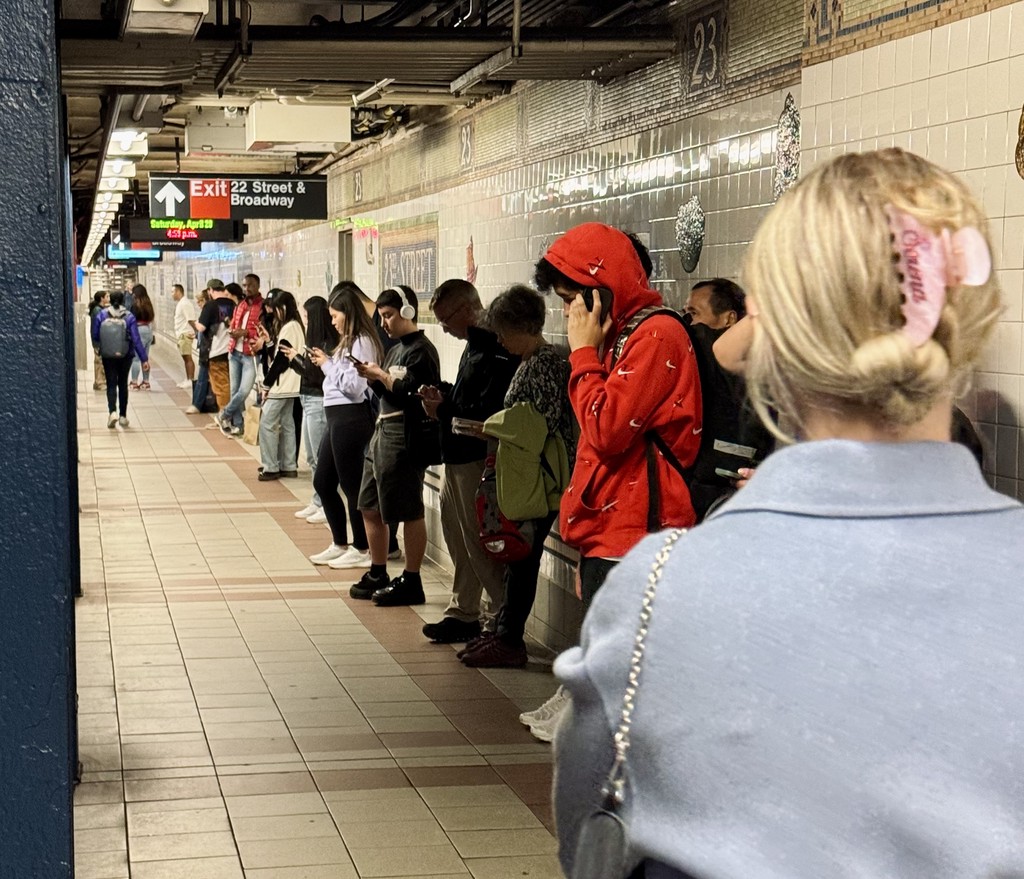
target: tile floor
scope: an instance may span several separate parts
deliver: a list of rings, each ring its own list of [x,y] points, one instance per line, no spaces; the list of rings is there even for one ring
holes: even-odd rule
[[[496,879],[559,877],[549,801],[550,751],[516,721],[519,711],[539,705],[555,688],[549,665],[542,658],[520,671],[475,671],[461,665],[452,646],[429,645],[419,631],[424,619],[438,619],[447,597],[446,572],[434,566],[425,571],[426,607],[383,609],[347,598],[354,573],[315,567],[305,558],[330,542],[325,529],[292,516],[309,499],[309,477],[270,483],[256,481],[256,449],[206,428],[210,416],[186,416],[181,364],[170,344],[153,351],[153,391],[131,394],[130,429],[107,429],[105,395],[91,387],[91,371],[78,373],[83,597],[77,600],[79,727],[83,779],[75,795],[76,879],[346,879],[358,877],[468,877]]]

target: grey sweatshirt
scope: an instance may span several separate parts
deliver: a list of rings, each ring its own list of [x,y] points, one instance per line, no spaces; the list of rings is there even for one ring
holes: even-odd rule
[[[777,451],[725,507],[677,543],[656,596],[629,755],[627,807],[634,857],[662,863],[647,875],[724,879],[949,879],[1024,876],[1024,507],[987,487],[970,452],[952,443],[889,444],[820,440]],[[628,555],[602,587],[585,621],[581,646],[561,655],[554,669],[572,695],[572,710],[556,736],[555,806],[563,868],[570,871],[580,824],[599,805],[599,788],[612,762],[612,744],[647,575],[664,535],[653,535]]]

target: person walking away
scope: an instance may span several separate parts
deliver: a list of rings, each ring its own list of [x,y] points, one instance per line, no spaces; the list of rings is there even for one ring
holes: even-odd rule
[[[482,439],[452,432],[453,417],[482,422],[503,407],[506,392],[520,361],[500,345],[494,332],[483,323],[483,309],[477,289],[467,281],[452,278],[439,285],[429,304],[443,332],[465,342],[454,384],[442,383],[439,388],[421,387],[425,413],[440,422],[442,456],[444,467],[440,501],[442,533],[453,565],[452,597],[440,621],[423,625],[423,634],[434,643],[466,642],[495,627],[495,616],[504,599],[504,567],[485,552],[478,539],[479,529],[476,507],[476,495],[483,473],[488,444]],[[490,611],[481,617],[481,595],[487,594]]]
[[[195,337],[195,326],[196,314],[193,304],[185,295],[185,291],[182,285],[175,283],[172,287],[172,298],[175,303],[174,328],[179,353],[182,358],[187,378],[182,382],[178,383],[177,387],[184,389],[191,389],[195,376],[195,365],[192,354]]]
[[[129,383],[129,376],[134,354],[148,371],[149,363],[145,360],[146,352],[139,331],[136,318],[123,307],[124,291],[117,291],[110,295],[110,305],[95,314],[90,332],[94,348],[101,358],[106,379],[106,390],[108,405],[108,428],[113,429],[119,424],[123,428],[129,428],[127,413]]]
[[[359,374],[355,364],[383,360],[383,351],[373,321],[364,308],[362,292],[348,282],[335,285],[328,301],[328,312],[339,342],[329,353],[320,347],[313,347],[308,357],[323,373],[323,404],[327,425],[318,454],[312,485],[320,499],[333,540],[325,550],[309,557],[313,563],[339,569],[369,567],[371,563],[368,540],[364,520],[358,506],[366,450],[375,427],[370,398],[372,393],[365,378]],[[348,524],[352,532],[351,544],[348,538]],[[338,492],[340,486],[344,502]]]
[[[312,350],[333,351],[338,347],[340,338],[332,322],[326,299],[320,296],[312,296],[303,305],[306,321],[305,351],[284,348],[280,351],[289,361],[289,365],[300,377],[300,395],[303,417],[301,432],[307,461],[312,474],[316,473],[320,449],[327,431],[327,419],[324,403],[324,371],[310,359]],[[293,515],[314,524],[319,524],[327,521],[320,496],[314,487],[310,503]],[[334,490],[337,495],[337,485]]]
[[[149,380],[149,351],[154,341],[154,329],[153,324],[155,313],[151,300],[144,285],[136,284],[132,289],[132,304],[130,310],[137,322],[139,334],[147,355],[139,361],[133,361],[131,369],[131,388],[149,390],[151,386]],[[137,381],[141,374],[141,382]],[[143,359],[146,365],[142,366]]]

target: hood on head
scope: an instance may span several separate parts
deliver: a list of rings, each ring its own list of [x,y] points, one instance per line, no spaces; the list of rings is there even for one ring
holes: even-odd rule
[[[616,329],[620,328],[632,314],[642,308],[663,303],[661,296],[650,288],[640,260],[632,243],[626,234],[619,230],[601,223],[591,222],[574,227],[554,242],[543,257],[557,269],[575,282],[588,287],[606,287],[613,292],[612,317]]]

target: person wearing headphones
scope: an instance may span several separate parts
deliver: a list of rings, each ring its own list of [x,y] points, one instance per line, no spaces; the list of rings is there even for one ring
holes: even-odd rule
[[[426,421],[418,390],[423,386],[437,386],[440,382],[439,354],[417,325],[417,296],[411,288],[402,285],[382,292],[375,302],[386,334],[398,343],[387,352],[383,365],[353,361],[359,374],[368,381],[371,389],[380,399],[380,411],[364,462],[358,505],[364,520],[371,557],[371,567],[350,590],[351,598],[372,599],[377,606],[421,605],[425,601],[420,573],[427,542],[423,500],[425,466],[439,461],[440,443],[436,421]],[[404,525],[406,562],[403,574],[390,580],[387,571],[389,525],[393,531],[401,521]]]

